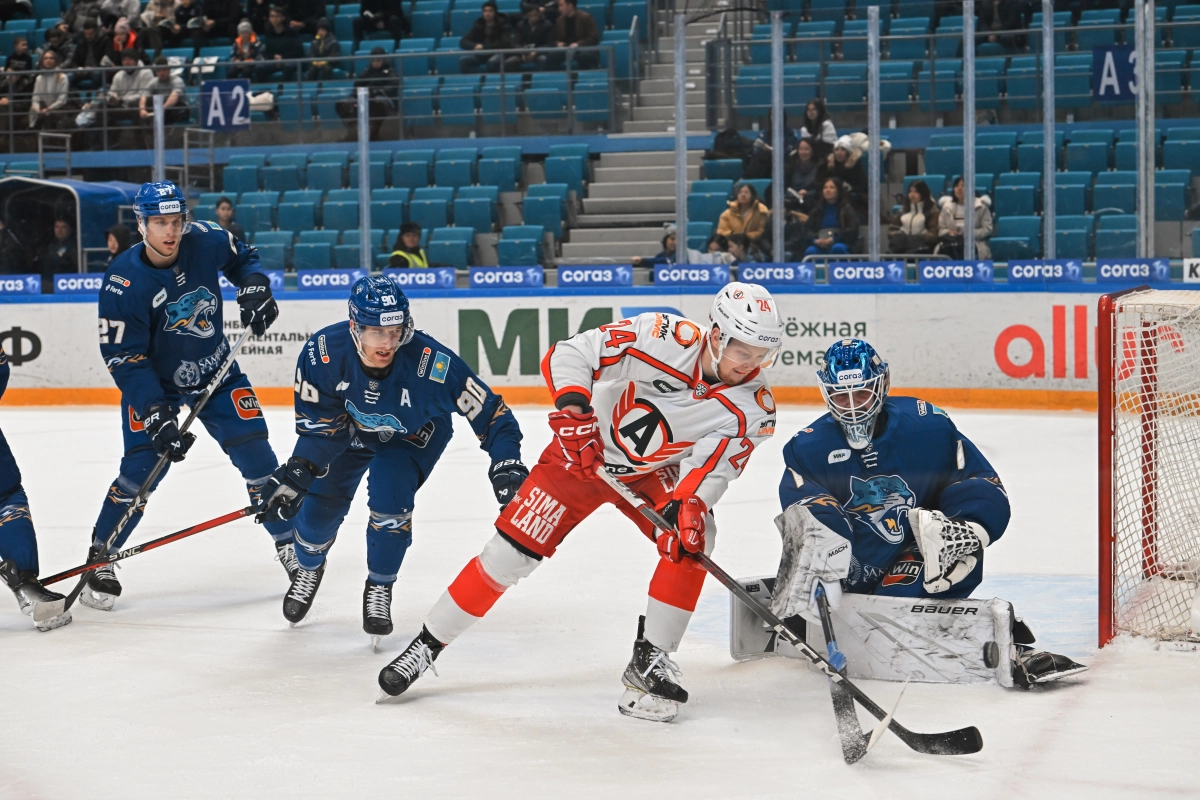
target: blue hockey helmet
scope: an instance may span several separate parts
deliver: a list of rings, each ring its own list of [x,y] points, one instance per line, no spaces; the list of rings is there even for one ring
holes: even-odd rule
[[[861,339],[843,339],[830,346],[824,355],[824,365],[817,375],[821,391],[829,411],[839,423],[852,449],[864,449],[869,446],[874,432],[874,424],[890,389],[890,371],[887,363],[883,361],[871,345]]]
[[[358,279],[353,286],[348,304],[349,314],[356,343],[360,340],[363,326],[383,327],[401,326],[399,346],[410,341],[415,331],[415,325],[411,314],[409,300],[389,276],[369,276]]]
[[[183,214],[186,223],[188,210],[185,195],[176,185],[168,181],[160,181],[144,183],[134,199],[134,210],[139,222],[150,216],[177,214]]]

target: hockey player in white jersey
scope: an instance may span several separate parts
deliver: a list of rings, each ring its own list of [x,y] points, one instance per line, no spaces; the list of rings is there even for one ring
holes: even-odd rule
[[[543,359],[542,370],[557,410],[548,417],[555,436],[514,498],[498,515],[495,535],[457,577],[430,611],[420,635],[378,675],[381,688],[389,695],[401,694],[430,666],[444,648],[485,615],[503,593],[552,555],[568,533],[600,506],[611,502],[652,540],[657,532],[595,474],[605,468],[647,499],[678,529],[657,535],[660,560],[650,584],[646,615],[641,618],[619,705],[622,714],[664,722],[673,719],[689,694],[678,684],[679,669],[669,656],[679,648],[707,573],[686,552],[712,552],[716,531],[711,509],[745,468],[755,449],[775,432],[775,403],[762,369],[774,363],[784,330],[774,300],[762,286],[734,282],[721,289],[713,303],[708,327],[668,313],[647,313],[584,332],[554,345]]]

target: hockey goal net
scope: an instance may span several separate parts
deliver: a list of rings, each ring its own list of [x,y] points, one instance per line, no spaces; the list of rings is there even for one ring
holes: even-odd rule
[[[1100,517],[1099,592],[1099,642],[1102,647],[1120,632],[1160,639],[1200,639],[1200,603],[1196,602],[1200,579],[1200,291],[1138,290],[1101,297],[1098,316]]]

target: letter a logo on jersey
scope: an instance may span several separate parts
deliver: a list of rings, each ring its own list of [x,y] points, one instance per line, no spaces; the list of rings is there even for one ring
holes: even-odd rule
[[[691,446],[694,442],[673,442],[670,427],[664,414],[652,403],[636,396],[636,384],[632,381],[614,408],[610,437],[634,466],[646,466],[665,460]]]

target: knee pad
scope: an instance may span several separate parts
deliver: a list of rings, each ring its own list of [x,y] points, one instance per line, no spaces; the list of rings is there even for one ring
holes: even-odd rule
[[[539,564],[540,560],[519,551],[506,539],[497,532],[483,549],[479,557],[479,562],[490,578],[502,586],[510,587],[533,572]]]
[[[137,481],[120,473],[109,489],[107,501],[117,505],[125,506],[131,503],[141,486],[141,481]],[[156,485],[147,491],[135,513],[141,513],[146,503],[156,487]]]
[[[301,549],[309,555],[314,557],[321,556],[331,547],[336,537],[335,534],[322,543],[306,541],[297,528],[294,533],[294,542],[296,547]]]

